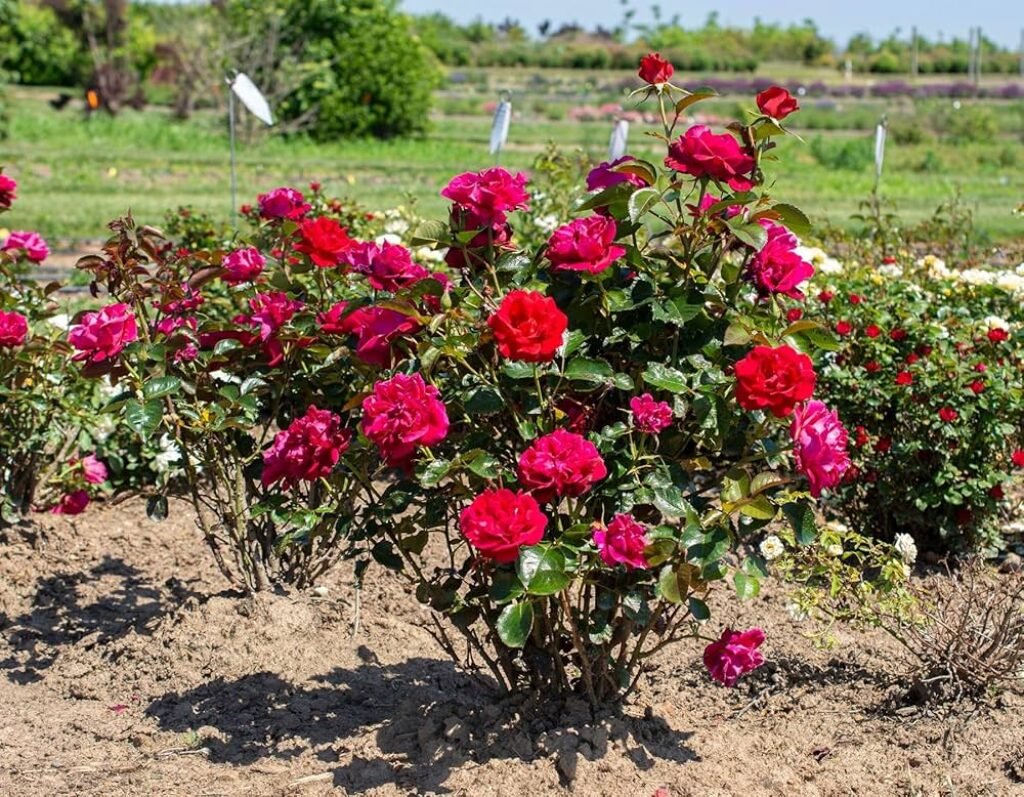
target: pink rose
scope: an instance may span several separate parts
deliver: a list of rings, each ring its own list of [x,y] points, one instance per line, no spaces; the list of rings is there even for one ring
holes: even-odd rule
[[[304,416],[295,418],[287,428],[277,433],[271,446],[263,454],[264,467],[261,479],[265,487],[279,481],[285,489],[300,481],[314,481],[329,475],[350,445],[352,433],[343,427],[341,418],[332,412],[310,406]]]
[[[559,428],[551,433],[536,439],[520,457],[518,465],[519,481],[541,501],[546,502],[556,497],[579,496],[589,491],[594,484],[607,476],[607,469],[595,445],[582,436]]]
[[[586,184],[588,191],[602,190],[622,183],[628,182],[637,187],[644,187],[648,185],[647,181],[639,175],[615,171],[614,167],[636,160],[633,156],[625,155],[611,162],[602,162],[588,173]]]
[[[87,483],[95,485],[101,484],[107,480],[108,476],[108,470],[105,464],[93,454],[89,454],[81,460],[81,465],[84,477]]]
[[[708,177],[718,182],[726,184],[735,191],[749,190],[754,185],[748,175],[754,167],[754,159],[742,149],[734,137],[729,134],[716,135],[705,125],[695,125],[669,146],[669,153],[665,160],[666,167],[692,176],[697,179]]]
[[[89,494],[83,489],[62,496],[58,503],[50,510],[52,514],[65,515],[77,515],[84,511],[90,502]]]
[[[359,242],[351,249],[342,255],[342,263],[350,265],[354,271],[367,277],[370,285],[376,290],[384,290],[394,293],[429,276],[429,272],[421,266],[414,263],[408,250],[402,246],[386,242],[380,244],[369,242]]]
[[[625,247],[613,245],[617,232],[615,220],[598,215],[577,219],[556,229],[548,241],[546,255],[554,271],[581,271],[593,274],[601,272],[626,253]]]
[[[629,569],[645,569],[648,565],[643,553],[648,543],[645,527],[628,514],[616,514],[607,527],[596,525],[592,532],[593,538],[603,562],[612,567],[622,563]]]
[[[341,301],[317,317],[321,331],[340,335],[355,334],[357,338],[355,354],[362,362],[380,367],[389,367],[397,361],[402,353],[394,346],[400,339],[416,334],[422,327],[413,317],[389,308],[371,306],[361,307],[347,313],[347,302]]]
[[[27,337],[28,331],[28,322],[25,316],[15,311],[5,312],[0,310],[0,348],[12,348],[23,345]]]
[[[795,409],[790,431],[794,446],[794,454],[797,466],[808,478],[811,494],[816,497],[824,490],[837,485],[851,465],[847,449],[849,435],[835,412],[830,410],[821,401],[813,400]]]
[[[712,678],[731,688],[741,676],[758,668],[764,663],[764,658],[758,649],[765,640],[765,633],[759,628],[752,628],[740,633],[726,628],[719,639],[706,646],[703,656],[704,664]]]
[[[639,432],[656,435],[671,425],[673,420],[673,414],[672,407],[665,401],[656,401],[649,392],[630,399],[630,407],[633,417],[633,425]]]
[[[303,307],[302,303],[296,300],[292,300],[283,292],[257,293],[249,302],[252,313],[248,317],[249,322],[260,327],[259,335],[261,340],[267,341]]]
[[[305,203],[303,195],[295,189],[288,187],[279,187],[267,193],[258,195],[260,215],[265,219],[286,219],[297,220],[310,210],[310,205]]]
[[[761,224],[767,230],[768,238],[766,245],[751,259],[748,269],[748,274],[762,298],[773,294],[780,294],[799,299],[805,298],[798,286],[813,276],[815,272],[814,267],[795,252],[798,242],[791,232],[783,226],[767,220],[761,220]]]
[[[7,238],[2,248],[3,251],[22,252],[27,259],[33,262],[40,263],[48,257],[50,251],[46,242],[38,233],[30,231],[12,231]]]
[[[84,313],[77,324],[71,327],[68,333],[68,341],[78,352],[73,359],[79,361],[84,360],[91,364],[100,363],[114,358],[130,343],[138,338],[136,321],[129,305],[121,303],[104,307],[100,311]]]
[[[4,211],[9,210],[17,196],[16,194],[17,182],[12,178],[0,173],[0,210]]]
[[[527,178],[522,172],[513,175],[501,167],[491,167],[478,172],[467,172],[454,177],[440,193],[460,208],[471,213],[479,227],[466,227],[462,229],[477,229],[481,227],[506,224],[508,212],[528,209],[529,196],[525,189]]]
[[[406,469],[410,466],[418,448],[428,448],[443,441],[448,434],[449,422],[445,406],[436,387],[426,384],[419,373],[411,375],[397,374],[389,380],[377,382],[372,391],[362,402],[363,413],[362,430],[366,437],[376,445],[382,457],[389,466]]]
[[[245,247],[231,252],[223,259],[222,266],[225,272],[224,279],[230,284],[236,284],[253,281],[263,271],[266,261],[262,254],[254,247]]]

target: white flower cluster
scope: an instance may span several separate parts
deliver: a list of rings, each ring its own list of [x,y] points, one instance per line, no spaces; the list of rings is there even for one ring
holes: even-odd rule
[[[549,234],[551,233],[560,226],[559,219],[553,214],[549,214],[535,217],[533,221],[535,226],[542,232]]]
[[[903,277],[904,273],[902,268],[898,264],[892,263],[886,263],[879,266],[876,270],[879,275],[891,279],[898,279]]]
[[[995,329],[1000,329],[1008,331],[1010,330],[1010,324],[1004,319],[998,316],[990,315],[983,320],[984,327],[990,330]]]
[[[1008,293],[1024,298],[1024,263],[1011,270],[998,270],[987,268],[971,268],[960,271],[948,268],[942,259],[934,255],[927,255],[917,261],[917,265],[926,271],[930,278],[937,281],[951,282],[971,286],[994,286]]]
[[[782,555],[785,551],[784,545],[778,536],[774,535],[769,535],[760,543],[759,548],[761,554],[767,561],[771,561]]]
[[[839,261],[832,257],[826,252],[820,248],[801,245],[793,250],[804,260],[811,263],[815,268],[817,273],[828,275],[841,274],[844,270],[843,264]]]
[[[905,533],[895,535],[894,546],[896,550],[900,555],[904,563],[911,566],[916,560],[918,556],[918,550],[912,535]]]
[[[152,467],[160,474],[171,473],[177,470],[176,465],[182,458],[182,453],[176,443],[168,434],[163,434],[158,442],[159,452],[152,458]]]

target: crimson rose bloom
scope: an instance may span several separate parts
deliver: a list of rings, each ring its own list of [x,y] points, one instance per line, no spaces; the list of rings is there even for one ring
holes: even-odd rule
[[[670,80],[674,73],[674,68],[672,64],[660,55],[661,54],[656,52],[645,55],[641,60],[638,72],[639,77],[647,83],[654,85],[666,83]]]
[[[588,492],[594,484],[607,476],[607,469],[595,445],[582,436],[563,429],[559,429],[535,440],[519,458],[518,471],[520,482],[542,502],[547,502],[556,497],[576,497]]]
[[[509,212],[528,209],[529,196],[525,189],[527,178],[520,172],[514,176],[501,167],[493,167],[477,172],[467,172],[454,177],[440,194],[473,216],[478,226],[462,228],[473,229],[495,225],[504,225]]]
[[[0,348],[14,348],[23,344],[28,334],[28,322],[25,316],[15,311],[5,312],[0,310]]]
[[[254,280],[263,270],[266,260],[256,247],[245,247],[231,252],[223,258],[222,265],[225,271],[224,280],[230,284],[237,284]]]
[[[938,414],[941,420],[947,423],[955,422],[959,417],[958,413],[955,409],[945,406],[939,409]]]
[[[346,229],[341,227],[337,221],[327,217],[319,217],[302,221],[298,230],[302,240],[294,247],[299,251],[307,254],[315,265],[322,268],[329,268],[339,265],[343,254],[356,243],[348,237]]]
[[[712,679],[716,680],[728,687],[732,687],[741,676],[758,668],[764,663],[764,658],[758,649],[765,640],[765,634],[761,628],[753,628],[740,632],[726,628],[719,639],[709,644],[705,649],[703,656],[704,663]]]
[[[38,233],[30,231],[13,231],[8,236],[2,248],[3,251],[23,252],[25,257],[32,262],[39,263],[46,259],[50,252],[47,243]]]
[[[736,387],[736,398],[741,407],[748,410],[768,410],[777,418],[789,416],[797,403],[807,400],[813,394],[816,378],[811,359],[786,345],[774,348],[758,345],[735,365]]]
[[[499,563],[510,563],[516,561],[521,547],[534,545],[540,542],[546,529],[547,519],[534,498],[528,493],[501,488],[488,490],[480,494],[460,513],[460,529],[463,535],[482,555]]]
[[[808,478],[811,494],[817,498],[824,489],[828,489],[838,484],[850,466],[848,451],[848,434],[835,412],[830,410],[821,401],[811,401],[794,412],[790,433],[794,444],[794,453],[797,466]]]
[[[656,401],[650,393],[646,393],[639,396],[633,397],[630,401],[630,407],[633,417],[633,425],[638,431],[648,434],[658,434],[672,424],[673,416],[672,407],[665,401]]]
[[[349,448],[352,433],[343,427],[341,418],[332,412],[319,409],[311,405],[303,416],[294,419],[287,428],[277,433],[270,448],[263,452],[264,467],[261,479],[265,487],[279,481],[286,490],[299,481],[313,481],[328,476],[340,460],[341,455]]]
[[[62,496],[57,505],[50,510],[52,514],[67,515],[77,515],[84,511],[90,501],[89,494],[83,489]]]
[[[877,325],[873,324],[869,324],[865,329],[865,335],[869,338],[873,339],[878,337],[881,333],[881,329]]]
[[[371,306],[361,307],[347,313],[347,302],[342,301],[334,305],[326,312],[319,315],[317,320],[321,330],[330,334],[346,335],[355,334],[357,339],[355,354],[362,362],[380,367],[388,367],[394,364],[401,353],[393,346],[400,338],[413,335],[423,327],[413,318],[401,312],[387,308]]]
[[[643,553],[648,543],[645,527],[628,514],[616,514],[607,527],[596,525],[592,532],[594,541],[603,562],[612,567],[622,563],[629,569],[645,569],[648,565]]]
[[[403,246],[390,243],[356,242],[351,249],[342,255],[342,262],[351,266],[354,271],[367,277],[370,285],[376,290],[396,292],[429,276],[429,271],[412,261],[411,253]]]
[[[1018,449],[1013,452],[1012,451],[1011,460],[1014,466],[1020,468],[1024,468],[1024,450]]]
[[[799,102],[785,89],[777,86],[773,86],[759,93],[756,98],[757,105],[761,113],[774,119],[780,121],[799,109]]]
[[[286,293],[279,292],[258,293],[248,301],[252,312],[248,318],[249,322],[259,326],[260,330],[259,335],[264,342],[268,340],[303,307],[302,303],[296,300],[291,300]]]
[[[987,335],[988,340],[994,343],[1008,341],[1009,335],[1008,330],[997,327],[988,330]]]
[[[79,352],[72,358],[79,361],[84,360],[89,364],[100,363],[114,358],[130,343],[136,340],[138,335],[136,321],[130,307],[122,303],[107,306],[98,311],[84,313],[77,324],[69,328],[68,337],[70,344]]]
[[[507,359],[529,362],[546,362],[553,359],[556,351],[562,344],[568,321],[553,299],[535,291],[514,290],[505,296],[496,312],[488,318],[487,323],[494,335],[500,354]]]
[[[784,226],[765,220],[761,224],[767,229],[768,239],[765,245],[751,260],[748,269],[748,273],[760,296],[765,297],[775,294],[781,294],[800,300],[805,296],[798,286],[815,275],[814,267],[795,251],[798,241]]]
[[[81,465],[84,478],[90,484],[96,485],[101,484],[107,480],[109,474],[106,465],[93,454],[89,454],[81,460]]]
[[[16,193],[17,183],[14,179],[0,173],[0,210],[9,210],[17,196]]]
[[[850,334],[853,328],[851,323],[844,320],[839,320],[835,326],[835,330],[838,335],[843,336]]]
[[[556,229],[548,241],[546,255],[555,271],[581,271],[593,274],[601,272],[626,253],[625,248],[613,245],[617,232],[615,220],[598,215],[577,219]]]
[[[408,469],[419,447],[430,447],[443,441],[448,434],[449,422],[445,406],[436,387],[426,384],[420,374],[397,374],[389,380],[377,382],[372,391],[362,402],[363,415],[362,430],[366,437],[375,443],[382,457],[389,466]]]
[[[729,134],[716,135],[705,125],[696,125],[691,127],[669,147],[669,153],[665,160],[666,167],[699,178],[707,177],[727,185],[735,191],[748,190],[754,185],[747,175],[754,167],[754,159],[742,149],[734,137]]]
[[[284,219],[297,220],[310,210],[311,206],[305,202],[302,193],[290,187],[279,187],[265,194],[261,194],[257,197],[261,217],[265,219]]]

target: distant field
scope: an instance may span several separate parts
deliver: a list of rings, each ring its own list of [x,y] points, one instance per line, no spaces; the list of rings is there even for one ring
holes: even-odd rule
[[[187,204],[226,217],[229,211],[227,134],[224,115],[205,110],[186,123],[172,121],[163,110],[129,111],[114,119],[98,117],[86,122],[74,106],[57,113],[45,101],[56,92],[15,90],[10,138],[0,142],[0,160],[22,185],[16,213],[4,219],[5,224],[38,229],[53,240],[102,238],[105,222],[131,208],[138,218],[159,224],[165,209]],[[483,106],[496,87],[509,82],[517,111],[503,165],[525,169],[550,140],[565,148],[583,148],[596,160],[604,159],[610,127],[609,121],[580,122],[565,118],[564,109],[608,98],[605,73],[537,74],[537,69],[513,73],[496,71],[469,85],[446,87],[439,104],[443,109],[453,97],[460,98],[458,113],[438,114],[426,139],[394,142],[363,141],[318,145],[305,141],[268,137],[239,147],[239,184],[241,201],[251,200],[257,192],[281,184],[302,185],[317,178],[334,194],[353,197],[372,209],[384,209],[415,195],[426,214],[441,214],[445,206],[437,192],[453,174],[493,164],[486,145],[490,121]],[[996,241],[1024,235],[1024,222],[1010,213],[1024,198],[1024,112],[1019,102],[983,103],[999,130],[984,143],[948,144],[926,130],[918,144],[890,143],[884,190],[908,220],[921,219],[957,190],[976,212],[979,225]],[[805,208],[813,218],[844,225],[872,186],[872,166],[862,158],[869,129],[882,111],[912,119],[915,106],[907,100],[875,100],[837,104],[807,103],[806,145],[790,139],[779,148],[777,192]],[[631,152],[656,157],[654,141],[643,136],[643,125],[633,125]],[[578,97],[553,96],[551,82],[570,76],[582,83]],[[727,118],[740,111],[738,97],[708,103],[706,113]],[[946,113],[946,101],[926,107],[928,114]],[[838,151],[849,141],[853,156]],[[968,102],[962,112],[974,112]],[[611,97],[625,102],[623,93]]]

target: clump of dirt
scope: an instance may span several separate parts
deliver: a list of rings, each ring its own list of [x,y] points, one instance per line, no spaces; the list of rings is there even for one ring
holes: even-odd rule
[[[535,795],[807,795],[1012,794],[1019,786],[1023,699],[1005,694],[1000,705],[965,715],[933,716],[916,707],[890,707],[902,690],[892,668],[898,651],[885,636],[843,631],[839,649],[829,654],[814,648],[785,609],[785,597],[778,587],[747,604],[718,600],[716,621],[765,627],[767,664],[731,691],[710,683],[702,670],[697,642],[667,649],[627,706],[593,713],[584,702],[498,697],[485,675],[456,670],[426,631],[428,617],[396,575],[372,569],[359,596],[361,621],[356,631],[351,567],[342,564],[315,593],[245,597],[232,592],[212,565],[186,503],[173,503],[169,521],[146,520],[143,501],[97,508],[76,519],[43,518],[35,535],[12,535],[0,548],[0,794],[36,797],[59,795],[406,795],[410,794]]]

